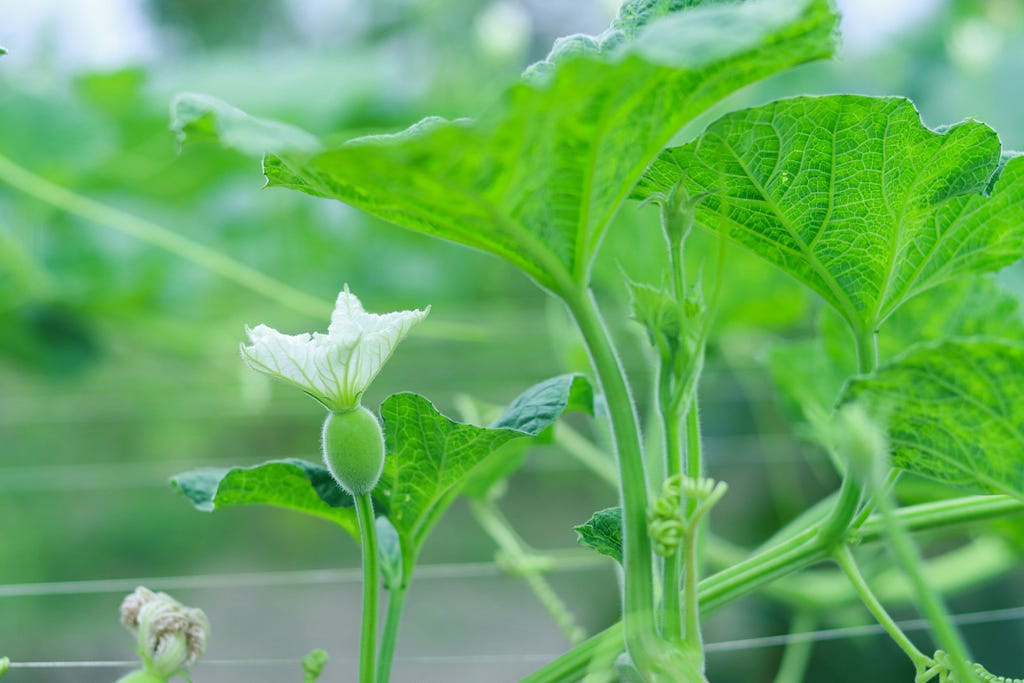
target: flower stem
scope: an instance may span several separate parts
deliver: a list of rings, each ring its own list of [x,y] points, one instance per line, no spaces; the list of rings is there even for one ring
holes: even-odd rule
[[[375,683],[374,675],[376,651],[377,617],[380,580],[378,566],[378,554],[372,497],[369,493],[354,495],[355,509],[359,525],[362,550],[363,592],[360,649],[359,683]]]
[[[664,444],[664,470],[666,480],[680,474],[682,454],[681,419],[671,391],[672,379],[672,371],[670,366],[664,359],[659,368],[660,380],[658,386],[658,396]],[[667,641],[682,642],[682,608],[680,592],[680,576],[682,569],[682,549],[678,549],[665,558],[662,567],[662,635]]]
[[[388,602],[380,647],[377,662],[377,683],[388,683],[393,662],[406,591],[404,586],[396,586],[388,589]]]

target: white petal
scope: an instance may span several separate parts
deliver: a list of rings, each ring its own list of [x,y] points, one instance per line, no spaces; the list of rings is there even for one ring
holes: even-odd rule
[[[360,398],[398,344],[413,326],[425,318],[430,309],[397,312],[380,315],[367,313],[356,296],[350,293],[346,287],[338,296],[327,334],[314,334],[285,335],[265,325],[247,331],[251,345],[241,347],[242,358],[252,368],[299,386],[332,410],[348,410],[358,406]]]

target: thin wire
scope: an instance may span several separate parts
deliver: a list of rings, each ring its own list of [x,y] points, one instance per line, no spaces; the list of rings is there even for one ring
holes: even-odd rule
[[[91,580],[0,585],[0,598],[114,593],[129,592],[142,585],[162,590],[211,589],[235,589],[242,588],[357,583],[362,580],[362,571],[356,567],[351,569],[309,570],[208,575]],[[478,563],[430,564],[417,568],[416,580],[438,580],[498,577],[506,575],[507,571],[495,562],[476,562]],[[558,556],[551,564],[548,571],[557,572],[587,571],[608,567],[608,561],[595,554]]]
[[[0,493],[69,492],[150,488],[162,488],[167,486],[167,478],[181,471],[218,465],[193,461],[160,461],[154,462],[73,464],[33,466],[12,466],[0,468]],[[706,439],[710,466],[714,469],[757,466],[769,462],[798,462],[822,456],[819,452],[804,447],[791,435],[783,433],[761,435],[731,435],[711,436]],[[574,461],[546,459],[528,462],[524,469],[542,471],[583,471]],[[738,452],[742,455],[723,456],[724,452]]]
[[[710,643],[705,646],[707,652],[731,652],[783,646],[795,642],[813,642],[881,635],[885,633],[881,625],[854,626]],[[547,663],[557,658],[561,654],[533,654],[524,654],[401,656],[395,658],[399,662],[425,664],[492,664]],[[108,668],[138,666],[138,662],[131,660],[100,660],[96,661],[11,662],[10,668]],[[1011,608],[965,613],[953,616],[953,620],[959,625],[967,625],[1024,619],[1024,606]],[[196,666],[290,666],[300,664],[302,660],[291,658],[244,660],[238,659],[206,660]],[[905,631],[923,630],[929,628],[929,622],[923,618],[896,622]],[[351,657],[334,658],[341,662],[352,661]]]

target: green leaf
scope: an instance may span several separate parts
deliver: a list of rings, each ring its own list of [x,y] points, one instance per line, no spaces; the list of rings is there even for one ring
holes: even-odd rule
[[[283,154],[266,156],[263,167],[270,184],[342,201],[404,227],[495,254],[511,262],[547,289],[560,293],[585,282],[609,222],[647,166],[682,126],[738,88],[803,62],[829,56],[833,50],[835,18],[827,0],[755,0],[683,9],[684,2],[629,1],[611,28],[599,36],[575,36],[558,42],[547,60],[530,69],[523,81],[507,90],[501,102],[476,121],[426,118],[400,134],[363,137],[311,157]]]
[[[594,513],[590,520],[585,523],[574,528],[578,535],[579,544],[614,559],[621,564],[622,560],[622,511],[620,507],[611,507]]]
[[[0,657],[0,677],[6,674],[10,667],[10,659],[7,657]]]
[[[972,120],[952,126],[940,133],[925,127],[913,105],[906,99],[841,96],[793,98],[730,114],[712,124],[702,136],[690,144],[663,152],[633,194],[641,199],[684,182],[691,194],[709,193],[697,209],[696,222],[739,243],[800,280],[827,300],[855,330],[874,330],[903,303],[919,293],[958,276],[996,270],[1016,261],[1024,251],[1024,159],[1009,159],[989,195],[985,195],[1000,164],[1000,141],[993,130]]]
[[[304,683],[316,683],[319,679],[329,659],[328,654],[322,649],[314,649],[305,656],[302,661],[302,665],[304,676]]]
[[[404,542],[421,543],[431,526],[464,486],[471,485],[477,490],[489,489],[497,479],[508,475],[507,468],[489,457],[509,442],[519,438],[538,435],[567,410],[593,410],[593,391],[584,377],[576,375],[563,375],[537,384],[516,398],[495,425],[489,428],[455,422],[444,416],[424,397],[409,393],[394,395],[385,400],[381,407],[387,454],[383,475],[375,494],[384,499],[389,511],[389,519]],[[507,461],[512,466],[519,465],[517,459]]]
[[[390,590],[400,586],[403,580],[403,570],[401,541],[395,528],[386,516],[378,516],[375,521],[375,525],[380,563],[380,570],[385,586]]]
[[[584,376],[577,374],[570,374],[555,377],[541,382],[531,387],[515,398],[499,419],[492,425],[492,429],[512,429],[535,437],[552,424],[562,413],[575,411],[593,414],[594,408],[594,397],[593,388]]]
[[[879,369],[874,376],[852,380],[844,394],[844,401],[863,401],[887,424],[895,466],[953,485],[1005,493],[1024,500],[1024,382],[1024,344],[986,339],[961,339],[918,347]]]
[[[682,331],[678,305],[674,297],[664,289],[646,284],[627,280],[630,297],[630,306],[633,319],[643,327],[647,333],[649,343],[657,350],[660,346],[659,342],[666,344],[669,350],[674,351],[678,348]]]
[[[296,127],[274,121],[254,117],[216,98],[192,93],[183,93],[175,97],[171,104],[171,128],[176,134],[181,144],[194,141],[218,141],[225,146],[250,155],[259,156],[268,151],[280,153],[293,152],[312,154],[320,150],[321,146],[315,136]]]
[[[882,328],[878,336],[879,357],[884,363],[917,344],[957,337],[979,336],[1024,341],[1024,320],[1021,316],[1020,303],[1016,296],[1001,288],[992,276],[972,276],[947,283],[914,298],[898,310]],[[829,414],[840,396],[844,382],[856,373],[857,363],[853,339],[847,327],[833,311],[825,309],[820,312],[817,337],[780,343],[773,346],[768,357],[768,366],[777,386],[795,414],[816,412],[820,416]]]
[[[270,461],[250,467],[208,468],[194,470],[174,476],[170,481],[198,510],[209,511],[244,505],[267,505],[299,511],[334,522],[358,539],[358,526],[352,500],[337,484],[326,468],[298,459],[288,458]]]

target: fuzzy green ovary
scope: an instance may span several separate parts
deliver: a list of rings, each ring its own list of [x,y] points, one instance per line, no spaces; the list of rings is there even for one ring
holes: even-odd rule
[[[376,417],[363,406],[350,411],[329,413],[324,423],[322,434],[322,442],[325,464],[339,484],[353,496],[370,493],[378,482],[383,468],[385,451],[382,432]]]

